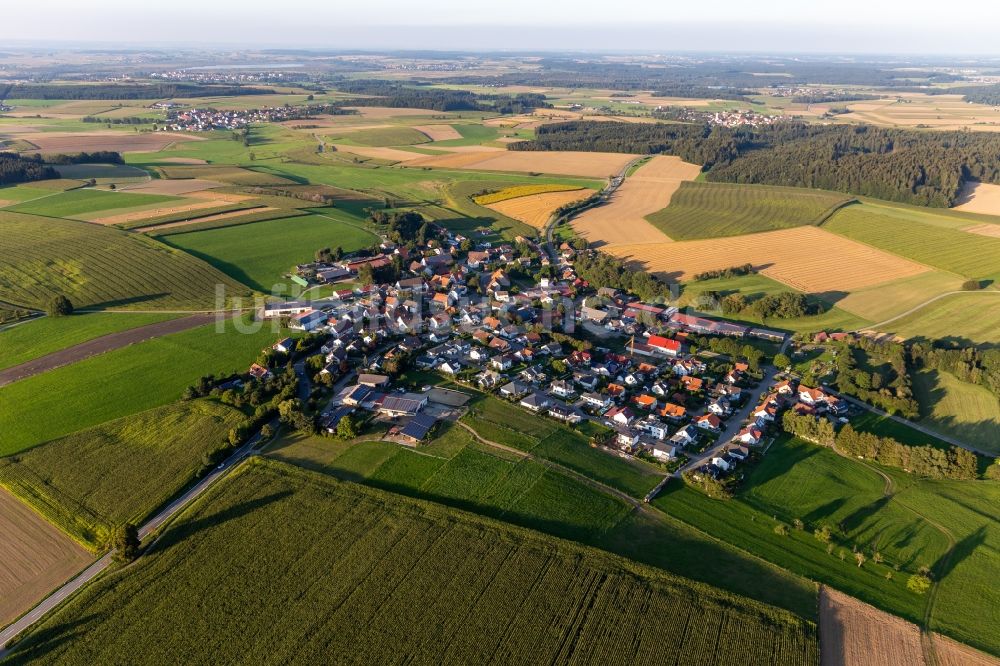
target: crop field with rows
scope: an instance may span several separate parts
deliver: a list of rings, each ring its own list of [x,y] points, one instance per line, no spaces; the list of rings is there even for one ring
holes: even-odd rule
[[[214,305],[216,285],[224,285],[228,293],[235,296],[247,294],[248,289],[200,260],[145,237],[116,229],[74,221],[0,212],[0,290],[4,301],[29,307],[44,308],[53,297],[60,294],[67,296],[76,308],[132,307],[138,309],[177,308],[210,308]]]
[[[123,654],[142,663],[235,664],[258,660],[263,653],[279,663],[386,663],[435,664],[506,663],[652,664],[675,663],[734,664],[819,664],[816,627],[785,612],[578,545],[436,505],[333,479],[276,462],[255,458],[209,492],[163,535],[151,554],[136,565],[89,586],[15,650],[20,663],[106,664]],[[75,640],[61,640],[70,631]]]
[[[567,191],[579,189],[570,185],[548,184],[540,184],[538,185],[518,185],[509,187],[496,191],[474,197],[474,201],[478,204],[485,205],[496,203],[510,199],[546,193]]]

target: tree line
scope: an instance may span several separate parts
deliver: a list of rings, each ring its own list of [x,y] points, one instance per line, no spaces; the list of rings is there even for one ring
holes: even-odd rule
[[[35,83],[20,83],[14,84],[0,85],[0,101],[7,99],[108,100],[136,100],[174,98],[191,98],[209,96],[228,96],[272,94],[273,90],[236,85],[206,85],[191,83],[93,83],[71,84]]]
[[[730,128],[700,124],[656,124],[572,121],[537,127],[535,140],[510,143],[509,150],[574,150],[676,155],[689,162],[702,164],[708,181],[793,186],[831,190],[924,206],[949,207],[955,203],[966,181],[1000,182],[1000,135],[957,131],[928,133],[894,128],[847,125],[811,125],[793,120],[759,128]]]
[[[57,172],[51,167],[34,158],[24,157],[15,153],[7,152],[0,152],[0,185],[8,185],[48,179],[54,179],[59,177]]]
[[[449,111],[488,111],[503,114],[513,114],[528,113],[537,108],[550,108],[551,104],[547,103],[543,94],[534,93],[500,94],[482,94],[461,90],[454,90],[408,85],[387,81],[375,80],[358,80],[338,83],[336,87],[343,92],[373,96],[339,101],[339,106],[383,106],[395,108],[418,108],[444,112]]]
[[[159,122],[157,118],[130,116],[131,117],[119,117],[115,118],[107,117],[85,116],[80,120],[85,123],[103,124],[120,125],[137,125],[154,124]]]

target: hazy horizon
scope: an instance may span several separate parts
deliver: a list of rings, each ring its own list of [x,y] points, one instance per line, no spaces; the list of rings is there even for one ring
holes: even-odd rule
[[[335,7],[317,0],[290,0],[277,7],[270,3],[221,1],[211,4],[187,0],[151,7],[118,0],[105,0],[97,11],[87,3],[43,0],[3,7],[5,24],[17,28],[5,44],[78,47],[98,46],[130,49],[146,47],[295,48],[468,51],[711,52],[789,54],[928,55],[1000,55],[993,32],[1000,23],[1000,3],[973,0],[962,4],[962,13],[941,16],[940,9],[917,2],[844,0],[835,7],[805,6],[792,0],[773,0],[764,8],[735,0],[716,0],[707,12],[703,7],[673,6],[653,0],[627,0],[612,7],[595,1],[534,3],[524,0],[508,0],[501,11],[487,16],[478,8],[456,0],[431,0],[418,4],[395,0]]]

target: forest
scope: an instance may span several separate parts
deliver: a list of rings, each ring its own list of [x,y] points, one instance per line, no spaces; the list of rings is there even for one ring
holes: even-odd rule
[[[480,94],[459,90],[453,90],[406,85],[380,80],[360,80],[356,81],[343,81],[336,84],[336,88],[342,92],[372,96],[338,102],[342,106],[383,106],[395,108],[417,108],[438,111],[488,111],[503,114],[529,113],[536,108],[550,108],[543,94],[521,93],[513,95],[497,94]]]
[[[1000,184],[1000,137],[988,133],[952,132],[929,133],[891,128],[848,125],[811,125],[799,122],[787,122],[759,128],[729,128],[699,124],[653,124],[573,121],[538,127],[535,140],[510,143],[509,150],[577,150],[676,155],[689,162],[702,164],[708,181],[793,186],[833,190],[916,205],[948,207],[954,204],[965,182],[975,180]]]
[[[53,168],[42,163],[39,159],[23,157],[15,153],[5,152],[0,152],[0,185],[7,185],[47,179],[58,178],[58,174]]]

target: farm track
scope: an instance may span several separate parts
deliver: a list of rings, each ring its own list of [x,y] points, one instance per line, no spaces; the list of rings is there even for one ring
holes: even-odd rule
[[[876,329],[915,313],[927,306],[943,298],[954,295],[961,294],[987,294],[1000,295],[1000,291],[991,290],[975,291],[968,291],[959,290],[955,291],[951,291],[939,294],[915,306],[904,312],[894,316],[886,320],[870,325],[856,331],[861,330]]]
[[[166,335],[177,333],[215,321],[215,315],[207,314],[195,314],[190,316],[147,325],[137,328],[105,335],[79,344],[0,371],[0,387],[61,367],[75,363],[85,359],[130,345]]]

